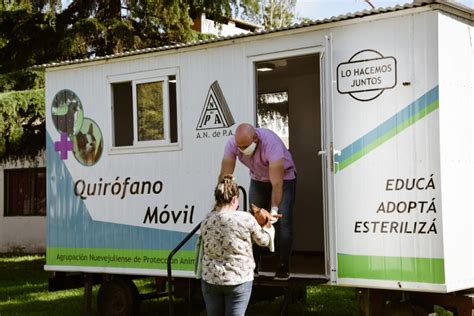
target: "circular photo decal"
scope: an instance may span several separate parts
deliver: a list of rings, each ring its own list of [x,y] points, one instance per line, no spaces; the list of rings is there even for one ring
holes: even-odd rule
[[[91,166],[95,164],[100,158],[103,150],[103,139],[101,131],[98,125],[92,120],[88,118],[85,118],[82,123],[82,126],[76,134],[72,138],[74,144],[73,149],[74,155],[77,160],[82,164],[86,166]]]
[[[84,117],[83,107],[79,98],[73,91],[65,89],[58,92],[55,96],[52,103],[52,107],[51,111],[53,122],[55,126],[58,131],[67,133],[70,136],[75,135],[80,129],[82,125]]]

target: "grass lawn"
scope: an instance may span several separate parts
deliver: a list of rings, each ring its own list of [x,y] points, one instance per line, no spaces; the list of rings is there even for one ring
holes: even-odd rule
[[[73,316],[82,315],[83,307],[83,289],[66,290],[55,292],[48,292],[48,279],[52,274],[43,270],[45,259],[44,255],[24,255],[0,254],[0,316],[21,315],[46,315],[50,316],[61,315]],[[290,305],[289,315],[357,315],[356,293],[354,289],[319,286],[317,287],[308,287],[306,302],[297,302]],[[272,301],[263,301],[252,303],[248,309],[248,315],[278,315],[280,307],[283,301],[283,297],[279,297]],[[142,302],[141,307],[141,315],[168,315],[168,303],[165,298],[159,300],[155,299]],[[150,292],[153,288],[152,280],[148,279],[135,281],[140,292]],[[175,315],[185,315],[188,310],[188,305],[178,300],[175,311]],[[93,310],[96,310],[96,298],[98,286],[93,287]]]

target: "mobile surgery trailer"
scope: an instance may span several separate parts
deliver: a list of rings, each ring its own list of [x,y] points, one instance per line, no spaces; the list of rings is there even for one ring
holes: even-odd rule
[[[294,157],[298,173],[297,196],[294,212],[294,240],[290,271],[292,279],[320,279],[334,285],[395,290],[447,293],[474,287],[473,182],[473,73],[473,10],[446,1],[430,1],[356,13],[270,31],[46,65],[47,161],[47,271],[158,276],[165,276],[167,255],[203,218],[213,205],[213,191],[219,171],[225,143],[240,123],[247,122],[272,129],[282,137]],[[195,236],[174,257],[172,265],[174,277],[193,278]],[[235,172],[238,182],[246,191],[249,183],[248,170],[238,163]],[[270,276],[275,272],[276,257],[265,256],[262,276]]]

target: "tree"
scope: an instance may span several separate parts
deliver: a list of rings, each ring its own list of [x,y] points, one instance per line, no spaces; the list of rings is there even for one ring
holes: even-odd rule
[[[14,65],[10,60],[18,60],[32,52],[31,43],[24,45],[29,39],[28,34],[23,33],[19,25],[35,26],[34,31],[43,32],[42,23],[34,24],[44,20],[41,16],[48,16],[51,12],[46,10],[41,14],[35,14],[36,8],[31,4],[24,2],[14,3],[10,1],[2,1],[0,19],[0,53],[2,62],[0,64],[0,92],[0,112],[0,162],[11,160],[26,160],[35,161],[39,154],[44,148],[45,131],[44,112],[44,98],[43,81],[43,75],[34,71],[21,69],[24,64]],[[12,43],[15,36],[20,44],[16,49],[12,49]],[[55,5],[52,0],[48,5],[52,9]],[[31,15],[28,19],[26,15]]]
[[[204,12],[218,22],[224,21],[241,10],[244,15],[259,12],[259,0],[110,0],[106,1],[96,0],[74,0],[67,8],[61,10],[61,0],[21,0],[11,1],[3,0],[0,14],[0,75],[28,67],[32,65],[65,59],[72,59],[111,54],[130,50],[188,42],[203,36],[192,30],[193,19]]]
[[[44,109],[44,90],[41,89],[23,91],[2,93],[0,95],[0,108],[1,112],[0,121],[0,129],[2,137],[0,139],[0,162],[12,160],[24,160],[35,161],[38,154],[44,149],[45,131],[44,120],[45,116]]]
[[[260,0],[74,0],[65,10],[61,6],[61,0],[2,0],[0,8],[0,111],[0,163],[10,159],[31,158],[44,149],[44,136],[45,132],[44,111],[44,91],[34,89],[43,88],[44,82],[42,73],[31,71],[30,66],[57,61],[100,56],[149,47],[155,47],[191,41],[204,36],[193,31],[191,27],[194,18],[204,12],[218,22],[224,21],[241,10],[243,14],[258,14]]]
[[[293,21],[295,17],[294,15],[294,11],[296,3],[296,0],[262,0],[263,14],[263,24],[265,29],[274,28],[279,28],[290,25]]]

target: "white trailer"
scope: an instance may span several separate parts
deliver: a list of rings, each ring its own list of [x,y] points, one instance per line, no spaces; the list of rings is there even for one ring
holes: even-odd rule
[[[366,11],[281,29],[114,55],[43,65],[46,70],[48,207],[47,271],[165,276],[167,255],[203,218],[213,205],[212,191],[216,182],[225,143],[240,122],[248,122],[272,128],[286,141],[295,160],[298,173],[297,198],[294,214],[295,236],[290,270],[292,279],[319,280],[334,285],[393,290],[445,293],[474,288],[473,182],[474,90],[473,10],[447,1],[429,1],[390,8]],[[194,242],[188,242],[173,259],[173,276],[193,278]],[[246,189],[249,182],[248,170],[238,163],[236,170],[237,181]],[[264,276],[274,273],[275,263],[272,257],[266,257],[263,264]]]

